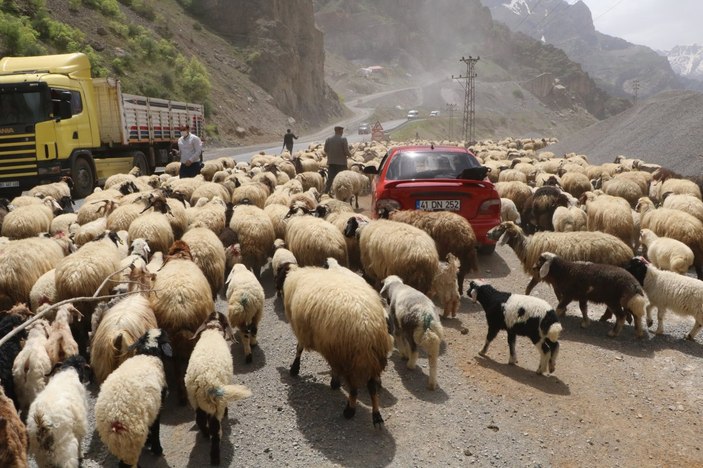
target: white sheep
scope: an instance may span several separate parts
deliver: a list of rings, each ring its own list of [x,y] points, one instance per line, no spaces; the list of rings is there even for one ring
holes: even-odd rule
[[[515,204],[511,199],[507,198],[501,198],[501,221],[511,221],[520,224],[521,221],[520,214]]]
[[[224,285],[225,265],[226,261],[225,254],[225,249],[222,243],[216,234],[209,229],[202,227],[195,227],[190,229],[183,235],[182,240],[188,244],[193,257],[194,263],[199,267],[206,277],[211,288],[213,297],[216,297]]]
[[[697,279],[664,270],[660,270],[640,257],[632,258],[626,269],[633,275],[642,286],[649,300],[647,308],[647,325],[652,326],[652,308],[658,308],[658,321],[656,335],[663,334],[663,325],[665,315],[668,309],[681,316],[692,316],[695,320],[694,326],[686,336],[686,340],[694,340],[698,332],[703,326],[703,282]]]
[[[230,325],[237,327],[242,337],[242,341],[246,362],[251,363],[253,358],[251,348],[257,345],[257,339],[258,325],[263,315],[265,296],[263,288],[254,274],[247,269],[244,264],[235,264],[226,280],[227,288],[226,295],[228,303],[228,317]]]
[[[242,258],[243,263],[253,271],[257,278],[259,278],[261,269],[266,263],[272,252],[273,243],[276,237],[273,225],[270,218],[261,208],[251,205],[239,205],[234,207],[232,218],[228,226],[237,234],[241,248]]]
[[[654,232],[649,229],[642,229],[640,232],[640,241],[646,250],[647,258],[658,268],[662,270],[666,270],[685,275],[693,264],[694,258],[693,251],[684,243],[672,238],[657,236]]]
[[[555,209],[552,219],[552,222],[555,232],[568,232],[583,231],[587,230],[587,216],[585,211],[578,207],[566,207],[560,206]]]
[[[52,376],[47,385],[30,406],[27,418],[27,426],[30,452],[35,458],[39,466],[57,466],[69,468],[78,468],[82,455],[81,443],[88,430],[88,413],[87,392],[82,382],[87,380],[88,373],[85,361],[81,356],[73,356],[63,362],[58,372]]]
[[[132,346],[138,353],[124,362],[108,376],[101,386],[95,405],[96,430],[110,452],[118,458],[121,466],[136,466],[142,449],[148,442],[152,454],[159,455],[163,453],[159,435],[160,427],[160,413],[167,389],[162,357],[171,357],[172,353],[166,334],[159,329],[151,329]]]
[[[290,217],[287,221],[285,240],[289,248],[301,266],[321,266],[328,257],[333,257],[343,265],[348,265],[347,245],[343,234],[332,224],[322,219],[307,215]]]
[[[46,386],[46,377],[52,369],[52,364],[45,346],[49,330],[49,324],[46,320],[40,319],[31,325],[25,345],[15,359],[12,368],[13,379],[19,404],[22,411],[26,411],[37,396]]]
[[[367,194],[370,187],[368,178],[364,175],[351,170],[345,170],[338,173],[335,177],[332,183],[331,191],[334,195],[336,199],[350,203],[353,196],[355,202],[355,208],[359,209],[359,196]]]
[[[286,248],[285,240],[277,239],[274,242],[274,253],[271,262],[271,266],[273,277],[277,279],[281,266],[287,263],[292,264],[297,264],[297,260],[291,251]],[[280,297],[282,289],[282,284],[280,285],[276,284],[277,294]]]
[[[407,366],[410,370],[415,368],[418,356],[418,346],[427,353],[430,371],[428,385],[429,390],[435,390],[437,386],[437,361],[444,332],[438,316],[435,311],[434,305],[430,299],[419,291],[403,283],[402,278],[392,275],[384,279],[380,295],[388,301],[390,318],[394,326],[394,334],[398,349],[402,357],[408,359]],[[452,288],[456,293],[456,286]]]
[[[188,364],[185,380],[189,403],[196,411],[196,423],[203,434],[211,439],[210,461],[212,465],[220,465],[220,454],[221,422],[227,410],[228,402],[248,398],[252,394],[246,386],[232,384],[233,370],[231,351],[225,338],[233,339],[232,331],[225,315],[215,311],[193,336],[198,339]]]

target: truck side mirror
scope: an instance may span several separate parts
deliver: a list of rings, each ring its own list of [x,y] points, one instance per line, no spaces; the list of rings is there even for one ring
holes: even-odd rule
[[[71,92],[65,91],[61,92],[58,99],[52,99],[52,103],[54,107],[54,113],[55,117],[58,113],[57,120],[69,119],[72,117],[71,96]]]

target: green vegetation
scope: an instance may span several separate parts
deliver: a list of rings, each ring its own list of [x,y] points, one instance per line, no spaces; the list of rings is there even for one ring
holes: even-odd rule
[[[106,16],[118,18],[124,18],[124,16],[117,1],[118,0],[82,0],[83,4],[90,8],[96,9]]]
[[[520,99],[524,99],[524,95],[520,89],[514,89],[512,92],[512,94],[515,98]]]

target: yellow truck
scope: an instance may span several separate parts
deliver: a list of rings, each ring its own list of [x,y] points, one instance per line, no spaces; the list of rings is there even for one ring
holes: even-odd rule
[[[83,53],[27,57],[7,57],[0,59],[0,194],[13,195],[39,184],[53,182],[68,174],[73,179],[74,198],[81,198],[92,192],[93,188],[112,174],[128,171],[137,165],[145,175],[170,161],[170,150],[180,135],[180,128],[188,123],[193,133],[202,137],[204,121],[202,105],[121,93],[120,81],[110,78],[92,78],[89,59]]]

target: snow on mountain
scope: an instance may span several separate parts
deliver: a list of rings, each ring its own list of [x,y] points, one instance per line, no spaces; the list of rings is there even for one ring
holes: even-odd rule
[[[695,44],[693,45],[682,45],[676,46],[670,51],[666,53],[669,62],[673,70],[679,75],[689,78],[699,80],[703,80],[703,46]]]
[[[504,3],[503,6],[515,14],[519,16],[526,15],[530,15],[532,14],[527,0],[512,0],[508,3]]]

